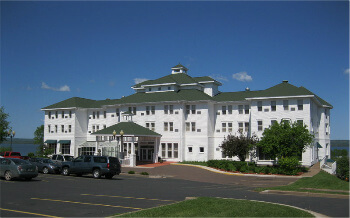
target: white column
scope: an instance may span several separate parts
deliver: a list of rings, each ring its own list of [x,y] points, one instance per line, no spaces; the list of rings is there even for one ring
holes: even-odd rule
[[[133,135],[131,145],[131,152],[129,157],[130,159],[130,167],[134,167],[136,166],[136,162],[135,147],[135,138]]]

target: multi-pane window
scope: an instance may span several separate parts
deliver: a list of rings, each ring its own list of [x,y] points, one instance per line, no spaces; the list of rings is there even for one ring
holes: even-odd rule
[[[58,111],[55,111],[55,117],[57,120],[58,116]]]
[[[271,101],[271,111],[276,111],[276,101]]]
[[[289,110],[289,101],[287,100],[283,100],[283,106],[284,110]]]
[[[70,144],[62,144],[61,146],[61,150],[62,154],[70,154]]]
[[[228,105],[228,114],[232,114],[232,105]]]
[[[92,126],[93,132],[93,134],[96,130],[95,127],[96,129],[95,125]]]
[[[155,122],[146,122],[146,128],[151,129],[149,130],[155,131]]]
[[[82,147],[81,150],[81,154],[79,155],[94,155],[95,153],[95,149],[97,148],[93,147]]]
[[[271,120],[271,126],[275,124],[276,122],[277,124],[277,120]]]
[[[150,106],[146,106],[146,115],[150,115]]]
[[[239,114],[243,114],[243,105],[238,105]]]
[[[173,131],[173,122],[164,122],[164,131]]]
[[[249,122],[245,122],[245,132],[248,132],[249,130]]]
[[[99,131],[99,125],[96,125],[96,131]]]
[[[232,122],[223,122],[222,125],[222,132],[232,132]]]
[[[238,130],[239,132],[243,132],[243,122],[239,122],[238,125]]]
[[[257,103],[258,111],[262,111],[262,101],[258,101]]]
[[[186,131],[190,131],[195,132],[196,130],[196,123],[194,122],[186,122]]]
[[[249,105],[245,105],[245,111],[244,109],[245,113],[245,114],[249,114]]]
[[[161,143],[162,153],[161,151],[162,155],[162,158],[178,158],[178,143]]]
[[[130,107],[128,108],[131,113],[135,115],[136,115],[136,107]]]
[[[69,125],[68,128],[69,133],[71,133],[71,125]]]
[[[226,106],[222,106],[222,115],[226,115]]]
[[[196,105],[186,105],[186,114],[196,114]]]
[[[297,100],[298,108],[298,110],[303,110],[303,100],[301,99],[299,100]]]
[[[97,113],[93,112],[93,119],[96,119],[96,114]]]
[[[72,111],[69,111],[69,118],[72,118]]]
[[[257,121],[258,125],[258,131],[262,131],[263,129],[263,121]]]
[[[155,106],[151,106],[151,114],[154,115],[155,113]]]

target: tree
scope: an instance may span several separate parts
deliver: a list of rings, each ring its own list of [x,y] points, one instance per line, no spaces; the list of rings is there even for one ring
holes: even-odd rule
[[[3,106],[0,109],[0,143],[7,140],[6,139],[6,138],[8,135],[9,123],[7,120],[7,119],[9,116],[9,114],[5,113],[5,110]]]
[[[38,127],[37,128],[34,133],[34,144],[35,144],[39,145],[37,151],[37,155],[39,156],[43,156],[44,154],[44,125],[42,125]]]
[[[239,160],[241,161],[245,161],[247,153],[255,149],[255,145],[258,141],[258,139],[254,134],[252,137],[246,136],[241,132],[243,131],[238,131],[239,135],[237,136],[231,135],[231,134],[227,136],[227,137],[222,143],[221,147],[225,156],[233,157],[234,156],[238,156]]]
[[[280,159],[286,157],[301,157],[302,153],[305,152],[306,148],[313,142],[313,135],[309,133],[306,126],[299,123],[295,122],[291,124],[287,121],[281,121],[280,123],[276,122],[269,128],[265,129],[262,135],[264,136],[261,139],[257,144],[257,147],[260,148],[260,151],[274,159],[276,158]]]

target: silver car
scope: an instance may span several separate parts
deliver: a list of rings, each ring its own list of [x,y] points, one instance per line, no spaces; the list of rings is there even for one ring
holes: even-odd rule
[[[38,176],[38,168],[30,163],[30,162],[25,160],[14,158],[4,158],[0,159],[0,176],[3,177],[8,181],[12,180],[14,178],[23,178],[26,180],[30,180]]]
[[[30,164],[32,164],[38,167],[38,172],[41,172],[45,174],[52,173],[59,173],[60,171],[60,166],[52,161],[51,159],[45,158],[32,158],[28,160],[32,163]]]

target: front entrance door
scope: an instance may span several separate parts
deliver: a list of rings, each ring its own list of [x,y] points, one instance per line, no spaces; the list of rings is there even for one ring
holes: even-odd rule
[[[154,148],[141,148],[140,151],[140,161],[153,161]]]

